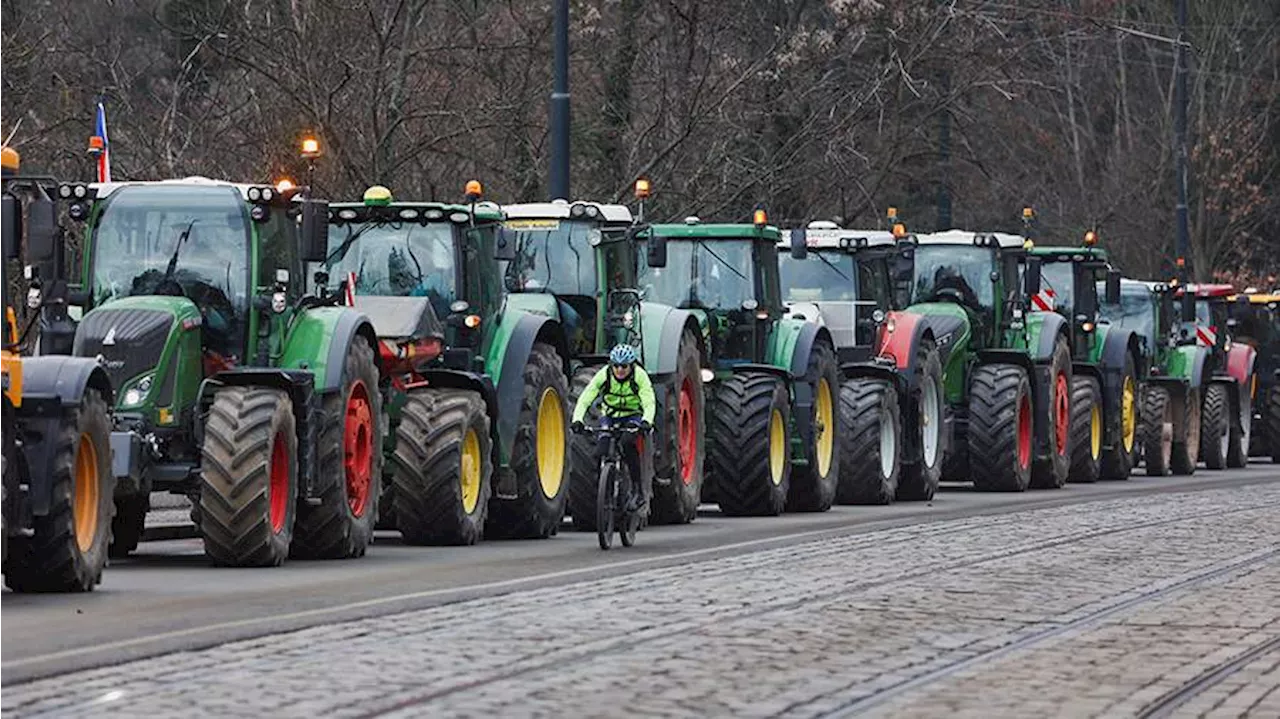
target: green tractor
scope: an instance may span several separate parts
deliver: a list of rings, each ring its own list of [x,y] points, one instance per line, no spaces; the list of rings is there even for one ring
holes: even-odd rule
[[[500,262],[514,257],[515,241],[502,227],[503,214],[497,204],[480,202],[481,188],[474,180],[467,185],[468,204],[394,201],[386,187],[371,187],[360,202],[330,205],[328,251],[318,280],[321,285],[337,284],[337,294],[371,319],[379,339],[389,420],[384,449],[387,455],[388,491],[382,497],[392,522],[409,544],[473,544],[483,537],[542,538],[556,534],[565,514],[568,428],[566,339],[560,321],[534,311],[502,290]]]
[[[839,398],[840,452],[841,462],[836,502],[843,504],[886,504],[896,500],[929,500],[933,495],[941,478],[944,407],[941,362],[932,331],[920,322],[921,317],[898,311],[893,282],[898,255],[897,236],[891,231],[841,230],[832,223],[813,222],[805,228],[792,230],[786,243],[790,254],[780,257],[782,285],[790,318],[816,320],[830,331],[836,345],[843,381]],[[880,343],[882,327],[909,324],[920,328],[914,349],[894,355],[895,348]]]
[[[24,256],[21,248],[24,233],[26,240],[24,275],[29,282],[27,305],[34,308],[59,299],[65,289],[54,203],[48,196],[49,178],[20,177],[18,152],[3,147],[3,255],[0,259],[0,282],[4,296],[3,346],[0,350],[0,373],[3,377],[3,500],[2,563],[5,584],[15,592],[91,591],[100,582],[108,557],[114,489],[109,410],[113,390],[106,373],[95,360],[62,356],[22,357],[18,320],[11,304],[8,265]]]
[[[1247,313],[1247,302],[1233,301],[1237,294],[1236,288],[1228,284],[1190,284],[1179,291],[1195,296],[1196,321],[1179,330],[1194,336],[1196,343],[1209,351],[1210,380],[1203,397],[1200,457],[1209,469],[1239,468],[1247,466],[1253,415],[1253,406],[1258,387],[1257,370],[1258,351],[1247,343],[1234,341],[1238,323]]]
[[[942,357],[944,392],[951,416],[946,420],[944,478],[971,482],[981,490],[1022,491],[1030,487],[1062,487],[1069,469],[1069,426],[1072,371],[1069,328],[1064,318],[1056,313],[1030,312],[1027,300],[1040,292],[1040,259],[1028,257],[1023,236],[953,230],[903,239],[900,272],[909,276],[906,313],[920,319],[886,324],[882,341],[898,357],[912,356],[926,327]]]
[[[1195,309],[1193,300],[1175,301],[1175,287],[1162,283],[1123,279],[1120,284],[1118,302],[1103,302],[1099,317],[1113,328],[1134,332],[1149,363],[1141,390],[1138,439],[1142,461],[1149,476],[1188,475],[1194,473],[1200,455],[1202,399],[1212,374],[1209,349],[1197,345],[1193,332]]]
[[[288,558],[343,558],[363,555],[372,537],[382,459],[376,445],[384,424],[373,325],[358,312],[303,293],[303,263],[325,258],[325,204],[270,187],[191,178],[180,180],[59,185],[70,218],[84,227],[82,284],[72,293],[85,311],[70,342],[74,355],[99,358],[116,389],[112,443],[128,478],[117,485],[112,555],[121,556],[137,547],[153,490],[189,496],[207,556],[217,565],[274,567]]]
[[[834,501],[839,473],[838,359],[830,331],[816,322],[784,317],[778,269],[779,229],[769,225],[763,209],[755,211],[752,224],[706,224],[692,216],[680,224],[654,224],[639,229],[637,235],[644,240],[646,261],[638,279],[644,298],[692,312],[699,322],[708,367],[701,372],[708,393],[706,417],[708,478],[702,498],[717,502],[727,515],[776,515],[784,511],[827,511]]]
[[[658,405],[651,452],[643,456],[653,464],[654,478],[648,523],[655,524],[683,524],[694,520],[703,487],[705,394],[701,377],[703,346],[699,319],[690,311],[646,300],[637,287],[638,256],[632,212],[624,205],[559,201],[505,205],[506,227],[517,237],[516,258],[504,268],[509,306],[556,319],[565,327],[573,370],[571,391],[574,402],[606,360],[611,347],[621,341],[637,346],[642,364],[653,380]],[[594,440],[584,436],[573,436],[568,508],[576,530],[595,531],[598,474]]]
[[[1142,338],[1134,332],[1101,319],[1098,286],[1101,282],[1108,305],[1120,302],[1120,272],[1110,267],[1105,251],[1096,246],[1096,233],[1088,232],[1081,247],[1036,245],[1028,254],[1042,262],[1042,291],[1031,300],[1034,312],[1056,311],[1069,321],[1074,376],[1071,387],[1071,463],[1069,481],[1087,484],[1101,479],[1126,480],[1138,461],[1137,439],[1139,392],[1150,364]]]

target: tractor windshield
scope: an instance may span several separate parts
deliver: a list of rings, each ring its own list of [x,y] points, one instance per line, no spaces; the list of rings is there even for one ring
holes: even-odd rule
[[[93,304],[98,305],[114,298],[141,295],[165,295],[186,296],[195,302],[204,315],[206,331],[220,336],[229,352],[242,339],[247,315],[251,232],[243,201],[235,187],[174,185],[127,185],[107,195],[93,229],[90,259]]]
[[[1100,316],[1117,327],[1131,330],[1140,336],[1147,338],[1149,344],[1154,342],[1155,326],[1155,317],[1157,308],[1156,297],[1144,287],[1123,286],[1120,298],[1120,303],[1116,305],[1100,303]],[[1105,296],[1105,283],[1099,283],[1099,295]]]
[[[1073,263],[1066,261],[1045,261],[1041,268],[1042,294],[1052,292],[1053,302],[1055,310],[1066,315],[1070,316],[1074,301],[1074,288]]]
[[[809,250],[810,259],[798,260],[787,254],[779,254],[779,264],[783,297],[785,302],[852,301],[858,299],[858,270],[853,256],[846,251],[832,250]]]
[[[454,226],[447,222],[432,222],[425,224],[372,222],[368,223],[332,224],[329,230],[329,255],[324,266],[335,284],[354,272],[356,295],[428,297],[438,317],[447,316],[449,306],[456,298],[456,264],[453,243]]]
[[[993,283],[990,274],[997,269],[994,249],[974,246],[942,244],[932,245],[925,244],[917,247],[914,256],[914,270],[911,303],[935,301],[946,298],[953,298],[974,309],[990,309],[994,307]]]
[[[547,220],[511,220],[505,226],[515,231],[518,237],[517,258],[507,264],[504,274],[506,286],[512,292],[528,291],[549,292],[559,295],[595,296],[597,281],[593,242],[598,243],[602,237],[602,230],[595,223],[551,219]]]
[[[649,300],[682,308],[711,309],[739,309],[746,300],[756,300],[754,277],[753,242],[742,239],[687,240],[674,238],[668,243],[666,268],[642,268],[640,283]]]

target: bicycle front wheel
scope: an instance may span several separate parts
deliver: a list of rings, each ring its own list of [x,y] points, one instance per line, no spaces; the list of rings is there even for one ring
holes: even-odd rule
[[[622,517],[618,527],[618,533],[623,547],[630,547],[634,545],[636,535],[640,522],[640,516],[638,511],[625,511],[630,505],[633,498],[633,493],[638,493],[639,489],[626,468],[622,468],[618,473],[623,475],[622,485],[625,489],[617,493],[621,498],[623,506]]]
[[[610,550],[613,540],[615,511],[616,481],[612,466],[606,462],[601,468],[597,487],[596,526],[599,545],[602,550]]]

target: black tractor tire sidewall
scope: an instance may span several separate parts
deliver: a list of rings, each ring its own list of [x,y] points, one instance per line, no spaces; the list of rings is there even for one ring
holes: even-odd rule
[[[1168,388],[1160,386],[1147,386],[1142,394],[1143,404],[1140,429],[1142,436],[1140,443],[1143,449],[1143,459],[1148,476],[1167,476],[1171,471],[1172,461],[1174,421],[1172,400]]]
[[[1201,387],[1190,388],[1186,395],[1182,420],[1175,428],[1174,439],[1172,447],[1171,471],[1172,475],[1191,475],[1195,473],[1199,457],[1201,429]]]
[[[839,389],[838,408],[842,418],[842,430],[838,438],[841,445],[839,455],[842,464],[836,501],[843,505],[882,505],[892,503],[897,495],[901,469],[902,425],[897,391],[888,381],[868,378],[856,378],[844,382]],[[889,458],[890,472],[884,473],[881,433],[886,425],[895,435],[893,456]]]
[[[1233,422],[1230,427],[1226,464],[1227,468],[1242,468],[1248,466],[1249,450],[1253,432],[1253,404],[1257,399],[1250,394],[1255,385],[1252,371],[1239,387],[1238,420],[1240,426],[1238,430]]]
[[[1094,410],[1101,411],[1102,397],[1101,386],[1094,377],[1077,375],[1072,380],[1071,441],[1071,453],[1072,461],[1069,481],[1073,483],[1095,483],[1101,474],[1102,455],[1093,456],[1092,439],[1092,417]]]
[[[1271,455],[1273,463],[1280,463],[1280,384],[1271,388],[1267,395],[1266,418],[1265,426],[1267,434],[1265,439],[1267,443],[1266,453]]]
[[[809,419],[812,439],[805,448],[806,464],[793,467],[788,496],[787,511],[806,512],[823,512],[830,509],[835,500],[841,471],[840,438],[844,430],[841,423],[840,400],[841,386],[835,350],[824,342],[817,342],[812,346],[805,381],[809,384],[813,405]],[[831,406],[833,426],[825,428],[824,437],[830,435],[832,443],[827,472],[824,477],[820,471],[819,454],[820,450],[818,429],[819,415],[818,395],[822,380],[825,380]]]
[[[916,355],[920,374],[917,388],[912,399],[913,405],[912,418],[902,420],[905,426],[914,428],[917,433],[915,440],[915,451],[919,456],[912,461],[903,465],[901,469],[896,498],[903,501],[927,501],[933,498],[942,476],[947,453],[946,420],[948,409],[943,381],[941,360],[934,343],[927,338],[921,342]],[[938,445],[932,466],[925,464],[924,447],[924,434],[926,430],[923,423],[925,394],[923,388],[927,382],[933,382],[936,390],[936,406],[934,410],[938,435]]]
[[[1018,457],[1020,412],[1023,398],[1027,398],[1029,411],[1034,415],[1035,410],[1030,381],[1024,369],[1016,365],[992,364],[976,367],[970,381],[970,403],[968,437],[968,459],[971,478],[976,489],[987,491],[1024,491],[1030,486],[1031,468],[1034,463],[1034,437],[1031,438],[1031,452],[1026,466],[1022,466]]]
[[[1068,412],[1067,444],[1065,448],[1057,447],[1056,402],[1056,379],[1059,374],[1065,374],[1069,405],[1072,376],[1072,367],[1069,345],[1064,337],[1058,337],[1054,344],[1047,396],[1049,404],[1047,408],[1039,408],[1037,413],[1043,416],[1047,415],[1048,436],[1050,456],[1044,460],[1033,463],[1031,486],[1035,488],[1059,488],[1065,485],[1070,468],[1070,424]]]
[[[1206,387],[1202,400],[1200,451],[1201,458],[1207,469],[1217,470],[1226,469],[1227,454],[1224,439],[1229,439],[1230,417],[1230,398],[1226,385],[1220,382],[1213,382]]]
[[[655,387],[655,391],[668,391],[665,416],[660,419],[664,426],[654,435],[667,437],[667,445],[655,470],[656,478],[669,479],[669,482],[654,481],[651,502],[649,524],[684,524],[695,520],[704,482],[706,454],[706,393],[701,377],[701,357],[694,334],[686,329],[681,338],[676,373],[666,387]],[[684,469],[680,455],[679,400],[682,385],[687,377],[690,383],[695,415],[695,455],[687,484],[683,478]]]
[[[783,513],[789,489],[791,468],[789,449],[790,401],[785,383],[774,374],[742,372],[720,381],[713,392],[707,415],[708,459],[711,475],[717,484],[716,495],[722,512],[731,516],[771,516]],[[772,417],[775,410],[780,415],[784,430],[784,455],[779,483],[773,482],[770,464],[770,434]]]
[[[109,548],[109,557],[114,558],[123,558],[136,549],[144,533],[146,516],[150,507],[150,498],[148,493],[140,493],[115,498],[115,513],[112,523],[112,541]]]
[[[1126,352],[1121,384],[1120,403],[1112,409],[1115,415],[1114,424],[1108,416],[1103,427],[1115,426],[1116,430],[1109,449],[1104,445],[1101,467],[1101,478],[1109,480],[1123,480],[1128,478],[1137,464],[1140,433],[1137,428],[1141,426],[1142,416],[1142,395],[1137,376],[1136,364],[1132,353]],[[1124,446],[1123,427],[1123,387],[1125,378],[1130,379],[1134,388],[1135,438],[1132,448],[1127,451]]]
[[[576,531],[596,531],[596,520],[597,495],[600,470],[596,456],[596,442],[592,436],[584,434],[572,434],[569,440],[569,450],[571,455],[567,504],[567,514],[572,517],[572,528]],[[569,404],[571,408],[575,407],[579,397],[594,376],[601,368],[597,366],[577,368],[571,381]],[[584,419],[584,424],[597,427],[600,417],[599,402],[589,409]]]

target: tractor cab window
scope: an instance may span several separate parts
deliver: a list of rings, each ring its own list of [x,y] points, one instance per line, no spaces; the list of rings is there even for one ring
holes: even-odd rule
[[[1196,310],[1196,324],[1225,328],[1228,308],[1226,302],[1222,300],[1214,301],[1207,299],[1197,299],[1195,304]]]
[[[976,311],[989,312],[994,310],[994,294],[991,274],[996,268],[994,249],[963,245],[926,245],[915,248],[911,303],[945,300],[956,301]]]
[[[1149,348],[1154,346],[1156,341],[1155,317],[1157,308],[1155,295],[1142,286],[1124,286],[1122,290],[1119,304],[1113,305],[1104,302],[1100,304],[1100,315],[1113,325],[1130,330],[1147,340]],[[1099,286],[1101,296],[1105,297],[1105,289]]]
[[[273,208],[265,222],[257,224],[259,236],[259,266],[257,283],[259,287],[268,288],[274,286],[276,279],[276,269],[288,270],[291,280],[286,289],[290,299],[296,296],[304,278],[299,275],[301,265],[298,256],[298,228],[296,222],[283,209]]]
[[[699,239],[671,238],[667,245],[667,265],[662,268],[642,268],[638,283],[646,292],[646,299],[686,309],[713,309],[736,310],[747,300],[759,301],[756,296],[753,242],[742,239]]]
[[[464,291],[459,295],[471,304],[471,311],[485,313],[497,307],[501,293],[497,261],[492,258],[498,225],[494,223],[488,223],[465,229],[463,250],[465,254],[464,269]]]
[[[450,304],[457,298],[456,265],[453,242],[454,226],[446,222],[432,222],[424,225],[416,222],[368,222],[331,224],[329,231],[329,255],[323,265],[335,284],[354,273],[356,294],[402,297],[428,297],[438,317],[448,316]]]
[[[1053,307],[1057,312],[1070,317],[1074,306],[1074,270],[1073,263],[1069,261],[1045,261],[1041,267],[1041,294],[1052,293]]]
[[[860,272],[853,256],[846,251],[831,249],[827,250],[810,250],[808,259],[800,260],[792,258],[789,253],[779,254],[779,266],[783,298],[785,302],[851,301],[858,299]]]
[[[517,239],[517,258],[507,264],[504,275],[507,289],[513,292],[533,291],[554,293],[559,296],[568,295],[595,297],[597,281],[592,241],[600,242],[603,231],[593,223],[553,219],[549,220],[509,220],[506,228],[516,231]]]
[[[91,279],[93,305],[99,305],[115,298],[140,295],[172,295],[190,298],[202,312],[205,345],[224,356],[239,355],[244,345],[249,303],[250,221],[238,190],[230,187],[178,185],[138,185],[122,187],[106,197],[92,232]]]
[[[878,308],[887,308],[891,307],[892,288],[887,259],[883,258],[865,259],[858,263],[859,280],[858,285],[858,300],[871,303]]]

